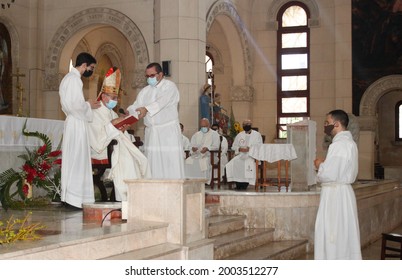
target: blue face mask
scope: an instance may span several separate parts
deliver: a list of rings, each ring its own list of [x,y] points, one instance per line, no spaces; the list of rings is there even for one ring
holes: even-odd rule
[[[109,109],[113,109],[117,104],[117,101],[115,100],[110,100],[108,101],[110,102],[106,103],[106,107]]]
[[[200,131],[204,133],[207,133],[208,131],[208,127],[201,127]]]
[[[153,87],[157,85],[158,81],[156,77],[149,77],[147,78],[147,82],[150,86],[154,86]]]

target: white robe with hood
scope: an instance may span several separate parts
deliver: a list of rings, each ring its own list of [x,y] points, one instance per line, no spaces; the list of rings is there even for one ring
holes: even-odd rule
[[[325,160],[320,166],[316,177],[322,186],[319,206],[315,226],[314,259],[338,259],[342,260],[351,259],[362,259],[361,251],[359,225],[355,194],[351,185],[356,179],[358,172],[358,149],[349,131],[343,131],[336,134],[330,146]]]

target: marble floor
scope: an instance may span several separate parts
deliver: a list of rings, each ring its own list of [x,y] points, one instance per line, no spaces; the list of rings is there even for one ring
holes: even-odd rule
[[[67,209],[60,205],[51,205],[45,209],[35,210],[10,210],[8,211],[0,210],[0,221],[5,222],[12,217],[11,219],[24,218],[27,214],[29,224],[38,223],[46,227],[40,230],[41,240],[33,241],[21,241],[11,244],[6,244],[0,245],[0,259],[3,259],[14,252],[22,250],[29,250],[33,248],[54,243],[71,242],[75,239],[82,238],[87,235],[94,234],[100,234],[104,231],[110,233],[111,225],[114,230],[119,231],[124,222],[105,219],[102,226],[100,222],[83,222],[83,212],[79,210],[75,210]],[[378,240],[362,249],[363,260],[380,260],[381,240]],[[313,254],[308,254],[299,258],[302,260],[309,260],[313,259]],[[391,231],[402,234],[402,225]]]

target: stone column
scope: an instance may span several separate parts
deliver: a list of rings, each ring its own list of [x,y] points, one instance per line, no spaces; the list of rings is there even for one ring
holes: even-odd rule
[[[359,146],[358,144],[359,152],[359,168],[358,179],[365,179],[367,180],[374,179],[374,173],[375,153],[376,134],[377,126],[377,118],[374,116],[362,116],[358,117],[360,129]]]
[[[198,101],[201,89],[205,82],[205,65],[206,43],[206,17],[205,19],[207,1],[190,0],[182,1],[169,1],[155,0],[155,34],[154,38],[155,46],[155,57],[150,59],[158,62],[167,61],[171,61],[170,68],[171,76],[167,78],[175,82],[179,88],[180,96],[179,116],[187,130],[192,131],[198,130]]]

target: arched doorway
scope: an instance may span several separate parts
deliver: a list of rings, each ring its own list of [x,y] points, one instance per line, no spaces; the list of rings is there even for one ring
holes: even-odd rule
[[[149,62],[149,55],[145,40],[136,24],[127,16],[118,11],[107,8],[97,8],[82,11],[72,16],[63,23],[58,29],[51,41],[47,54],[45,65],[45,74],[43,99],[47,101],[43,108],[37,105],[38,111],[43,112],[43,117],[52,118],[64,118],[60,109],[55,112],[48,108],[47,104],[59,104],[57,93],[60,79],[67,72],[70,61],[81,50],[90,52],[100,59],[105,55],[109,58],[112,63],[120,63],[126,80],[123,84],[128,83],[128,90],[135,91],[144,85],[143,73],[146,66]],[[96,91],[98,81],[93,81],[93,84],[88,86],[89,95]],[[132,96],[125,101],[130,103],[136,96]],[[95,36],[102,30],[102,36]]]
[[[401,143],[394,142],[395,136],[395,119],[394,108],[396,103],[402,99],[402,75],[389,75],[379,79],[369,86],[363,95],[360,105],[360,111],[359,122],[361,132],[370,135],[367,144],[373,144],[374,148],[370,157],[366,153],[365,158],[371,162],[384,166],[385,177],[401,179],[402,164],[400,161],[402,154]]]

